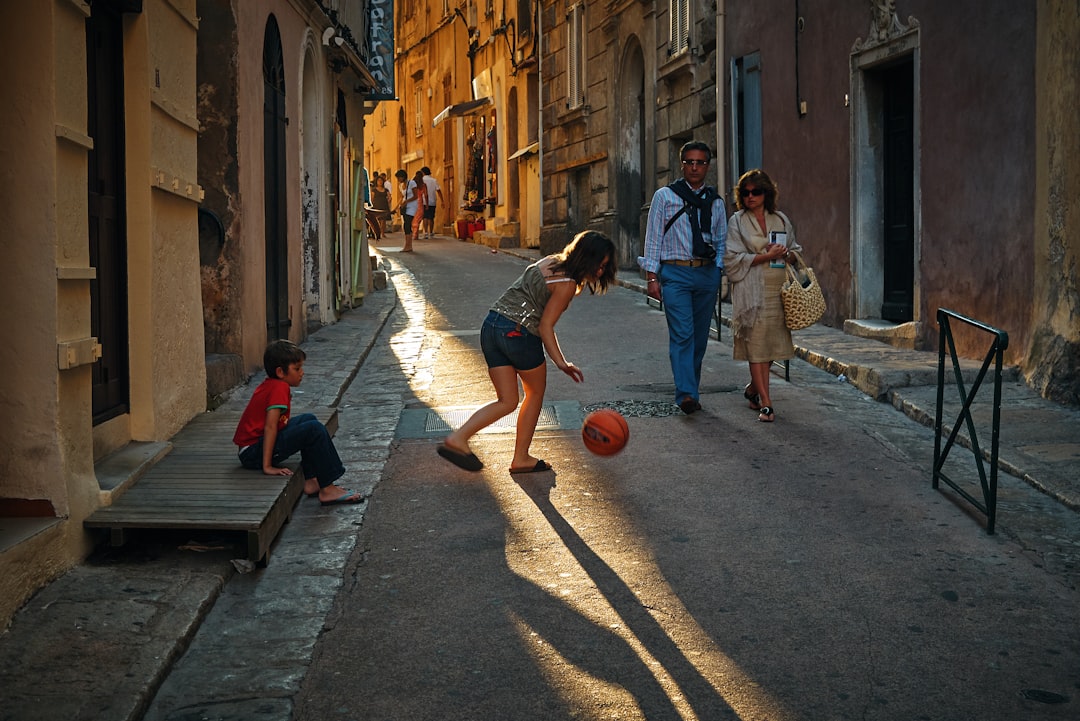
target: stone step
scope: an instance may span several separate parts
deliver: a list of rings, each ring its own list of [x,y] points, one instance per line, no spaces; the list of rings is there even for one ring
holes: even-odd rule
[[[95,464],[95,474],[98,480],[100,504],[108,507],[138,480],[142,477],[172,450],[172,443],[167,442],[132,442]]]
[[[508,235],[496,231],[484,230],[473,233],[472,241],[477,244],[483,245],[493,248],[515,248],[519,247],[519,241],[517,235]]]

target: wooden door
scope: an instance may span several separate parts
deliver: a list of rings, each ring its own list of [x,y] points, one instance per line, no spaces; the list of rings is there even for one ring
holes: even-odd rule
[[[884,145],[883,190],[884,207],[883,292],[882,319],[898,322],[907,322],[913,320],[914,258],[914,133],[913,64],[909,61],[883,71],[883,141]]]
[[[95,2],[86,24],[87,56],[88,133],[95,143],[88,155],[88,227],[90,263],[96,270],[96,278],[90,283],[91,333],[102,346],[102,357],[92,366],[92,415],[94,425],[129,412],[129,383],[126,240],[124,167],[125,163],[124,140],[123,48],[122,15],[114,2]]]

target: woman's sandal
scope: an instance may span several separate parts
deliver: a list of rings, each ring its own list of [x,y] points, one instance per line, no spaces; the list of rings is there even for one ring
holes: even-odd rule
[[[744,396],[748,401],[749,408],[756,410],[760,410],[761,407],[760,402],[760,394],[752,393],[750,391],[752,384],[747,384],[744,390]]]
[[[775,418],[774,410],[769,406],[761,406],[758,420],[762,422],[774,422]]]

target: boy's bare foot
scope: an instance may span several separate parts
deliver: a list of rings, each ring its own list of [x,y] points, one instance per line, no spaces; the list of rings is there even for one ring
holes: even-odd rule
[[[313,497],[319,495],[320,488],[317,479],[312,478],[310,479],[306,479],[304,487],[304,494],[308,497]]]
[[[332,484],[319,490],[318,494],[320,502],[323,506],[342,504],[355,504],[360,503],[367,497],[360,492],[349,490]]]

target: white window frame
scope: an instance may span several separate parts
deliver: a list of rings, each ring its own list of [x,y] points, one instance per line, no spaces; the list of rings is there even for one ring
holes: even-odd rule
[[[690,0],[669,0],[669,41],[668,54],[673,57],[689,51],[690,11]]]
[[[569,8],[567,14],[567,109],[581,108],[585,102],[585,59],[586,55],[585,44],[586,35],[585,2],[579,2]]]

